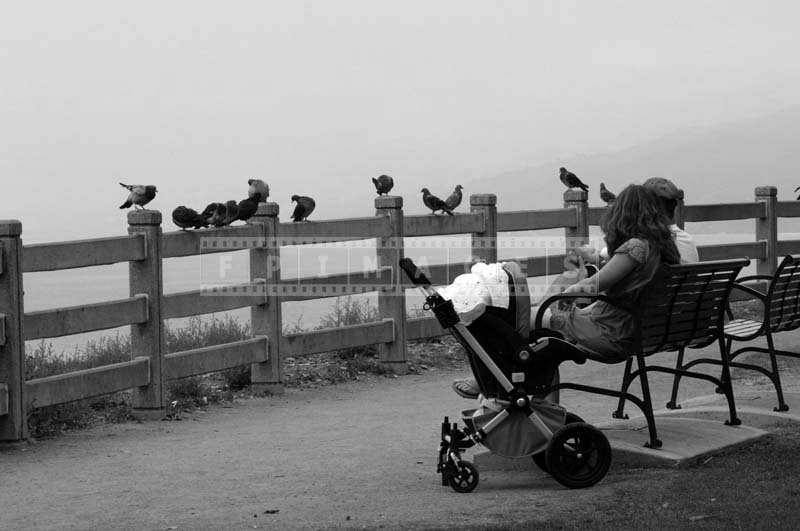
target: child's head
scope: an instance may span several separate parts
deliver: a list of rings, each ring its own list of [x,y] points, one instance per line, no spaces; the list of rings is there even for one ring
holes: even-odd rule
[[[614,251],[623,243],[630,238],[637,238],[644,239],[660,251],[662,261],[671,264],[678,264],[680,259],[669,228],[669,221],[661,208],[658,198],[653,191],[642,185],[629,185],[617,195],[616,201],[609,208],[602,225],[609,254],[613,255]]]

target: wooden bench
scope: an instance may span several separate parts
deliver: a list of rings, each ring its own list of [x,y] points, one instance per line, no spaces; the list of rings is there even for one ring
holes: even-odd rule
[[[618,418],[628,418],[624,413],[625,402],[630,401],[640,409],[646,418],[649,434],[648,447],[657,448],[661,446],[655,424],[647,374],[651,372],[669,373],[679,377],[689,377],[708,381],[716,385],[726,395],[730,416],[726,424],[739,425],[730,379],[730,367],[724,340],[724,321],[728,298],[737,276],[743,267],[749,264],[748,258],[662,267],[657,275],[648,285],[634,308],[623,308],[633,315],[638,333],[626,362],[620,390],[603,388],[570,382],[561,382],[553,386],[553,390],[570,389],[619,398],[618,406],[611,416]],[[645,358],[664,352],[677,352],[680,359],[686,347],[701,348],[717,342],[719,346],[720,359],[704,358],[704,362],[722,366],[722,378],[689,370],[690,364],[679,367],[646,364]],[[555,301],[585,298],[601,300],[611,304],[616,303],[604,295],[560,294],[547,299],[539,309],[536,318],[536,327],[540,328],[545,309]],[[610,363],[608,359],[577,345],[590,359],[604,363]],[[637,397],[628,390],[635,379],[640,380],[642,395]],[[633,369],[633,359],[637,361],[637,369]]]
[[[752,296],[763,304],[763,314],[760,320],[735,318],[729,307],[727,311],[729,320],[724,329],[725,346],[730,366],[757,371],[769,377],[776,389],[778,404],[774,411],[786,411],[790,408],[785,402],[776,357],[779,355],[800,358],[800,353],[786,351],[775,349],[773,337],[775,333],[800,329],[800,257],[786,256],[781,262],[773,275],[752,275],[739,278],[732,287]],[[749,363],[735,362],[735,358],[746,352],[766,353],[770,356],[771,369]],[[731,348],[734,341],[748,342],[765,335],[767,348],[749,345],[732,352]],[[767,281],[766,290],[761,292],[745,284],[753,281]],[[676,376],[673,386],[673,397],[670,405],[675,407],[674,403],[680,379]],[[687,368],[698,363],[699,359],[682,366]]]

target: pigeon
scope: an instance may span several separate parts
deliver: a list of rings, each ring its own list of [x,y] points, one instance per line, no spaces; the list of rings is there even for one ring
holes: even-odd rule
[[[208,219],[208,223],[213,225],[216,227],[222,227],[226,225],[227,215],[227,209],[225,204],[221,203],[213,203],[208,207],[214,206],[213,212]]]
[[[462,200],[462,192],[463,188],[460,184],[455,187],[453,192],[445,201],[445,203],[450,210],[454,210],[461,204]]]
[[[238,204],[238,212],[237,219],[239,220],[246,221],[252,217],[256,213],[258,209],[258,203],[260,202],[253,198],[242,199]]]
[[[600,196],[603,201],[608,204],[614,202],[616,198],[616,195],[608,190],[602,182],[600,184]]]
[[[268,197],[270,192],[269,187],[263,180],[259,179],[249,179],[248,182],[249,187],[248,192],[248,197],[258,202],[265,202]]]
[[[392,177],[385,175],[381,175],[377,178],[372,178],[372,182],[374,183],[378,195],[387,194],[390,192],[394,185]]]
[[[311,197],[303,196],[293,195],[290,200],[297,203],[293,213],[291,215],[293,222],[298,222],[306,220],[308,216],[312,213],[316,206],[315,201]]]
[[[205,219],[207,226],[210,222],[209,221],[216,211],[217,207],[221,203],[213,202],[209,204],[205,207],[205,209],[199,214]]]
[[[238,219],[238,203],[234,200],[230,200],[225,203],[226,212],[225,223],[226,226],[231,224]]]
[[[155,186],[151,185],[127,185],[120,182],[119,184],[130,191],[130,193],[126,201],[118,208],[125,209],[134,205],[134,207],[142,207],[151,201],[155,197],[157,190]]]
[[[175,225],[184,230],[190,228],[196,229],[208,226],[207,217],[188,207],[182,205],[175,208],[172,213],[172,220]]]
[[[427,188],[423,188],[421,191],[423,195],[423,202],[426,206],[432,210],[432,214],[436,215],[436,211],[440,210],[446,213],[451,216],[454,216],[451,210],[444,201],[437,197],[431,194]]]
[[[583,183],[575,174],[569,171],[566,168],[562,167],[560,169],[560,179],[563,184],[569,188],[580,188],[588,192],[588,186]]]
[[[800,186],[798,187],[793,191],[796,193],[799,191],[800,191]],[[797,200],[800,200],[800,196],[799,197],[798,195]]]

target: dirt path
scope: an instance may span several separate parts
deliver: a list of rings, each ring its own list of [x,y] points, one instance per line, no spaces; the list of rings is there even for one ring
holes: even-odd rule
[[[486,471],[476,492],[464,496],[440,485],[435,470],[439,423],[445,413],[454,418],[471,404],[452,393],[449,381],[464,373],[435,371],[397,378],[373,377],[357,382],[302,391],[290,389],[284,396],[244,400],[230,407],[214,407],[179,421],[104,426],[0,453],[0,529],[56,528],[63,529],[109,528],[180,529],[216,528],[445,527],[460,525],[500,525],[574,516],[575,522],[590,521],[595,505],[609,502],[620,482],[632,481],[630,474],[614,469],[600,485],[584,491],[568,491],[543,474]],[[561,401],[591,422],[608,420],[613,399],[566,393]],[[590,364],[582,367],[564,366],[564,378],[599,383],[619,382],[621,367]],[[669,380],[655,377],[656,408],[664,404]],[[692,383],[683,388],[683,397],[710,393],[707,383]]]

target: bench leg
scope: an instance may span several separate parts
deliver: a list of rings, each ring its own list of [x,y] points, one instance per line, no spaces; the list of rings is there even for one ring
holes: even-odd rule
[[[621,389],[622,394],[626,392],[631,382],[631,377],[630,375],[632,367],[632,359],[630,356],[626,362]],[[622,419],[626,419],[629,417],[624,414],[625,397],[620,395],[617,408],[612,414],[612,418]]]
[[[663,444],[657,437],[657,433],[655,423],[651,397],[644,356],[640,354],[636,355],[639,375],[643,397],[643,402],[645,407],[643,411],[647,421],[650,440],[644,446],[651,448],[660,448]]]
[[[719,339],[720,354],[722,365],[722,381],[723,391],[726,396],[729,408],[730,420],[725,422],[728,425],[740,425],[741,422],[737,415],[733,393],[728,354],[729,353],[730,341],[726,342],[723,338]]]
[[[766,336],[770,355],[772,372],[772,380],[775,387],[778,401],[778,406],[774,408],[774,411],[781,412],[788,411],[789,408],[784,399],[780,377],[773,340],[771,332],[767,332]]]
[[[666,404],[666,408],[671,409],[681,409],[681,406],[677,402],[677,398],[678,390],[681,378],[681,374],[676,373],[674,376],[672,389],[670,401]],[[683,361],[685,349],[681,348],[679,351],[676,363],[676,370],[679,371],[683,369]]]

